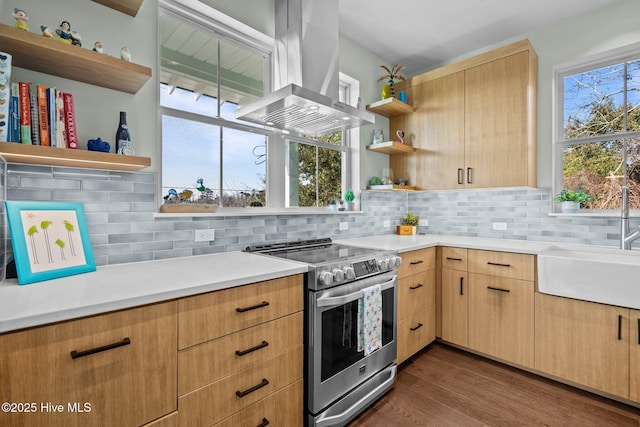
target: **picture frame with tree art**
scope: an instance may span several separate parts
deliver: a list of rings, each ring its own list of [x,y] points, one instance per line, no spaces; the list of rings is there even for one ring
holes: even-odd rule
[[[82,203],[17,201],[6,201],[5,205],[18,279],[18,283],[22,285],[88,272],[95,271],[96,267],[91,246]]]

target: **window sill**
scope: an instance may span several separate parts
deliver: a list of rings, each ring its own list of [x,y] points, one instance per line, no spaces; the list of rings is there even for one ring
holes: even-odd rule
[[[263,216],[286,215],[333,215],[360,214],[365,213],[361,210],[351,211],[332,211],[328,208],[220,208],[217,212],[211,213],[155,213],[153,218],[190,217],[225,217],[248,216]]]

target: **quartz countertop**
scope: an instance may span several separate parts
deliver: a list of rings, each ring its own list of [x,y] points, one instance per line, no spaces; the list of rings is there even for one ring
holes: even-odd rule
[[[305,264],[243,252],[228,252],[219,254],[203,255],[98,267],[97,271],[20,286],[15,279],[4,280],[0,286],[0,333],[163,301],[306,272],[308,268]]]

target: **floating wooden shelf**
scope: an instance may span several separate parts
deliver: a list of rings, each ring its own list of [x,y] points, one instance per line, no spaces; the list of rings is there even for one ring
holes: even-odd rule
[[[375,113],[388,117],[393,117],[414,112],[415,108],[408,104],[400,101],[395,98],[388,98],[372,103],[366,106],[366,109]]]
[[[0,156],[8,162],[46,165],[53,166],[75,167],[107,170],[128,171],[138,171],[151,165],[151,159],[147,157],[118,155],[118,154],[81,150],[76,150],[44,146],[15,143],[10,143],[0,142]]]
[[[409,145],[400,143],[396,141],[388,141],[383,143],[366,145],[366,149],[375,152],[393,155],[394,154],[401,154],[412,153],[416,151],[416,149]]]
[[[369,188],[370,190],[383,191],[414,191],[417,189],[413,186],[399,185],[394,184],[392,185],[370,185]]]
[[[144,0],[92,0],[95,2],[116,10],[131,16],[134,17],[137,15],[138,11],[142,4]]]
[[[13,66],[32,70],[98,86],[134,94],[150,79],[152,72],[150,68],[76,46],[69,45],[34,33],[14,28],[0,23],[0,45],[3,52],[11,53]]]

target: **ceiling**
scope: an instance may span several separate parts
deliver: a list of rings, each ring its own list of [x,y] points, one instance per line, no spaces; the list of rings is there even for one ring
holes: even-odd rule
[[[448,0],[442,1],[408,0],[382,1],[360,0],[339,0],[340,32],[360,45],[387,61],[387,65],[400,64],[408,67],[404,74],[410,76],[448,62],[453,59],[486,47],[517,37],[555,22],[585,13],[619,1],[615,0]]]

